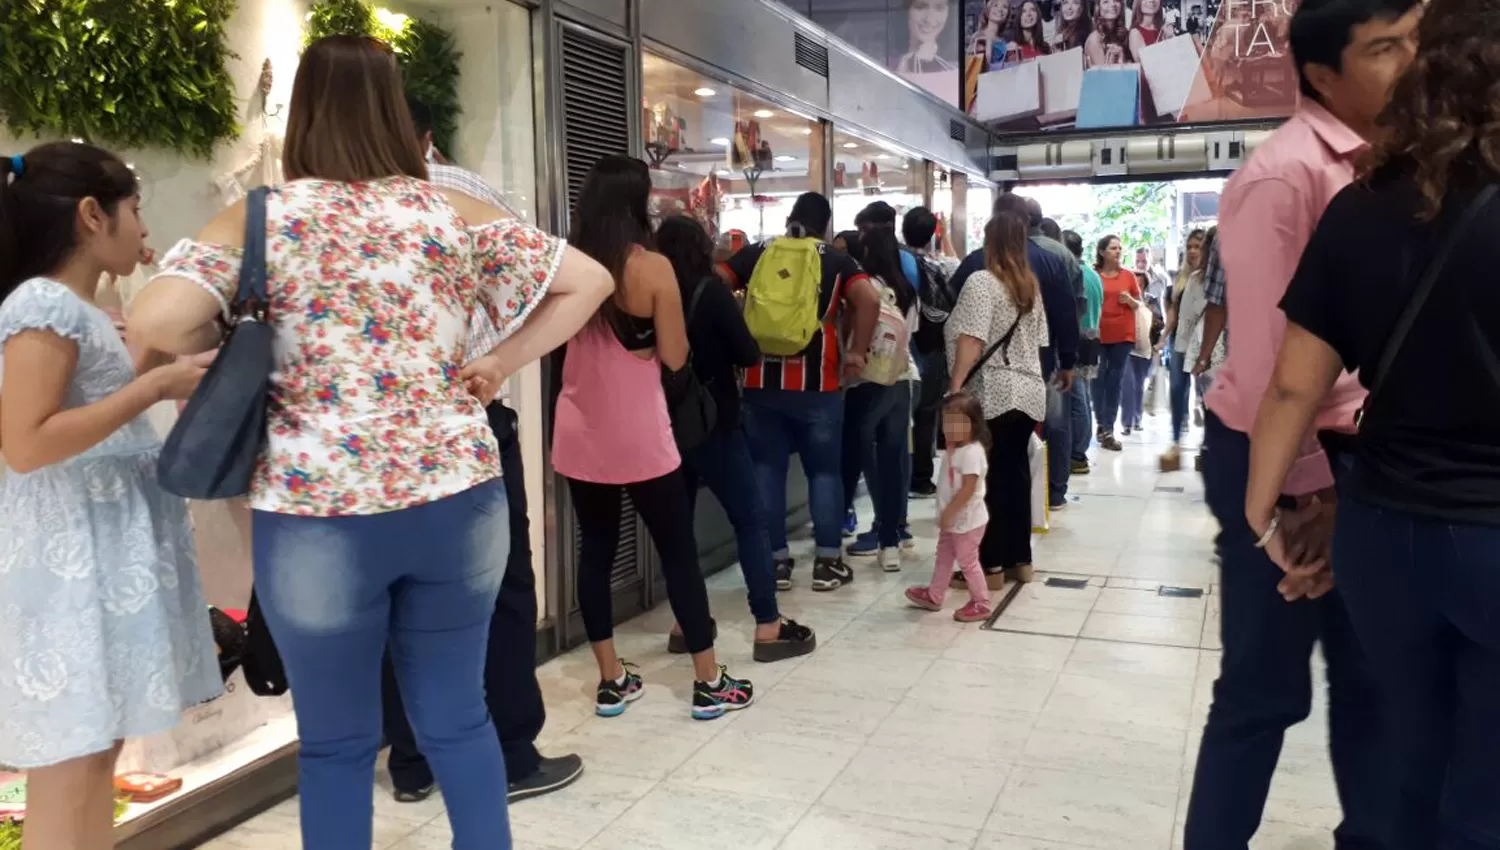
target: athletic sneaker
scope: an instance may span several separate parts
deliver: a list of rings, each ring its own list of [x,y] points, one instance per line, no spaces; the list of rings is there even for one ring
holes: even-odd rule
[[[839,558],[828,558],[820,557],[815,560],[813,571],[812,587],[813,591],[832,591],[853,582],[854,576],[852,569]]]
[[[1086,459],[1076,459],[1071,461],[1070,468],[1070,474],[1075,475],[1086,475],[1090,473],[1091,469],[1090,462]]]
[[[1123,450],[1122,444],[1111,434],[1105,434],[1099,438],[1099,446],[1105,450],[1118,452]]]
[[[980,601],[971,599],[967,604],[955,611],[953,617],[955,621],[967,623],[972,622],[981,622],[989,619],[992,613],[990,606]]]
[[[943,607],[932,596],[928,586],[914,586],[906,588],[904,595],[910,605],[915,607],[931,611],[940,611]]]
[[[719,665],[719,680],[716,684],[695,680],[692,708],[692,718],[700,720],[709,720],[721,717],[727,712],[741,710],[751,705],[754,699],[753,684],[748,680],[739,680],[729,676],[725,665]]]
[[[509,782],[508,787],[508,802],[512,803],[544,795],[564,788],[572,784],[582,775],[584,767],[582,759],[576,753],[555,758],[541,757],[537,770],[525,778]]]
[[[907,550],[913,549],[915,545],[914,538],[908,524],[902,524],[898,529],[898,536],[901,548]]]
[[[793,559],[789,557],[776,560],[774,565],[776,585],[779,591],[784,591],[792,589],[792,573],[795,563]]]
[[[878,562],[883,571],[890,573],[899,572],[901,568],[902,550],[898,547],[887,547],[880,550]]]
[[[615,717],[623,714],[628,704],[640,698],[643,693],[643,681],[636,671],[636,666],[628,662],[621,661],[624,672],[623,681],[602,680],[598,686],[596,698],[596,715],[603,717]]]
[[[881,549],[877,525],[872,524],[871,529],[857,537],[855,542],[846,547],[846,554],[852,557],[871,557],[877,555]],[[913,536],[908,525],[903,525],[898,528],[898,539],[901,548],[907,550],[913,549],[915,545]]]
[[[847,512],[842,529],[842,533],[845,538],[855,537],[858,527],[858,521],[856,513],[852,508]]]

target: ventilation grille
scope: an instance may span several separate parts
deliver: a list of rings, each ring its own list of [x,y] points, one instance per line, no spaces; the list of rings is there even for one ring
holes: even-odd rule
[[[967,136],[967,125],[962,121],[950,119],[949,135],[951,140],[962,142],[966,142]]]
[[[641,573],[641,544],[640,525],[637,512],[628,494],[622,494],[617,542],[610,574],[611,593],[644,589],[644,578]],[[575,521],[573,528],[575,564],[581,564],[582,550],[582,536],[580,527]],[[574,610],[578,610],[575,593]]]
[[[630,153],[627,71],[630,48],[565,27],[562,34],[564,156],[570,215],[586,174],[605,155]]]
[[[795,40],[795,58],[798,65],[813,72],[821,77],[825,78],[829,77],[829,52],[827,46],[812,39],[801,32],[796,32],[794,36]]]

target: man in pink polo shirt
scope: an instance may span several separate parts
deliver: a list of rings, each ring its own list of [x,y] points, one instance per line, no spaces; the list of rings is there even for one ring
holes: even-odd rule
[[[1328,591],[1326,577],[1290,579],[1261,549],[1262,529],[1250,529],[1245,513],[1251,429],[1274,367],[1286,320],[1277,305],[1329,200],[1354,180],[1357,156],[1377,132],[1376,121],[1394,83],[1414,55],[1421,0],[1302,0],[1290,25],[1290,41],[1304,96],[1297,111],[1230,180],[1221,199],[1219,250],[1226,281],[1230,352],[1209,393],[1203,475],[1208,503],[1222,527],[1217,542],[1221,563],[1222,667],[1202,742],[1186,824],[1185,850],[1244,850],[1260,825],[1286,729],[1308,717],[1312,703],[1311,654],[1319,641],[1328,665],[1330,750],[1345,818],[1333,835],[1340,850],[1387,850],[1396,776],[1382,703],[1337,591]],[[1346,374],[1330,393],[1287,479],[1283,498],[1294,533],[1315,558],[1329,546],[1335,475],[1328,456],[1348,440],[1364,391]]]

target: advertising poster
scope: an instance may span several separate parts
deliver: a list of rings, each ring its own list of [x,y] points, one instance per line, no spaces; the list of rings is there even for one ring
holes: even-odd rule
[[[1288,27],[1299,0],[963,0],[964,61],[963,108],[996,131],[1099,130],[1155,125],[1274,118],[1290,115],[1296,105],[1298,85],[1288,46]]]
[[[804,15],[865,54],[881,62],[892,71],[956,107],[960,105],[961,65],[960,24],[961,0],[779,0],[785,5]]]

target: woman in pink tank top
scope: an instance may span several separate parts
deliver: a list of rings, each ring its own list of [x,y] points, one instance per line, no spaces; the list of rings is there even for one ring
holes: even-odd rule
[[[696,670],[691,715],[709,720],[752,704],[752,683],[732,678],[715,657],[713,624],[693,532],[693,513],[662,385],[662,368],[677,370],[687,365],[688,346],[680,291],[669,261],[650,249],[651,231],[647,209],[652,180],[644,161],[612,155],[601,160],[586,178],[576,206],[570,237],[573,246],[602,263],[616,279],[616,293],[566,347],[562,389],[556,408],[552,454],[554,468],[567,479],[582,538],[577,581],[580,609],[600,672],[595,713],[615,717],[642,694],[643,681],[632,665],[620,659],[614,646],[612,577],[623,501],[627,494],[645,524],[658,553],[670,603]]]

